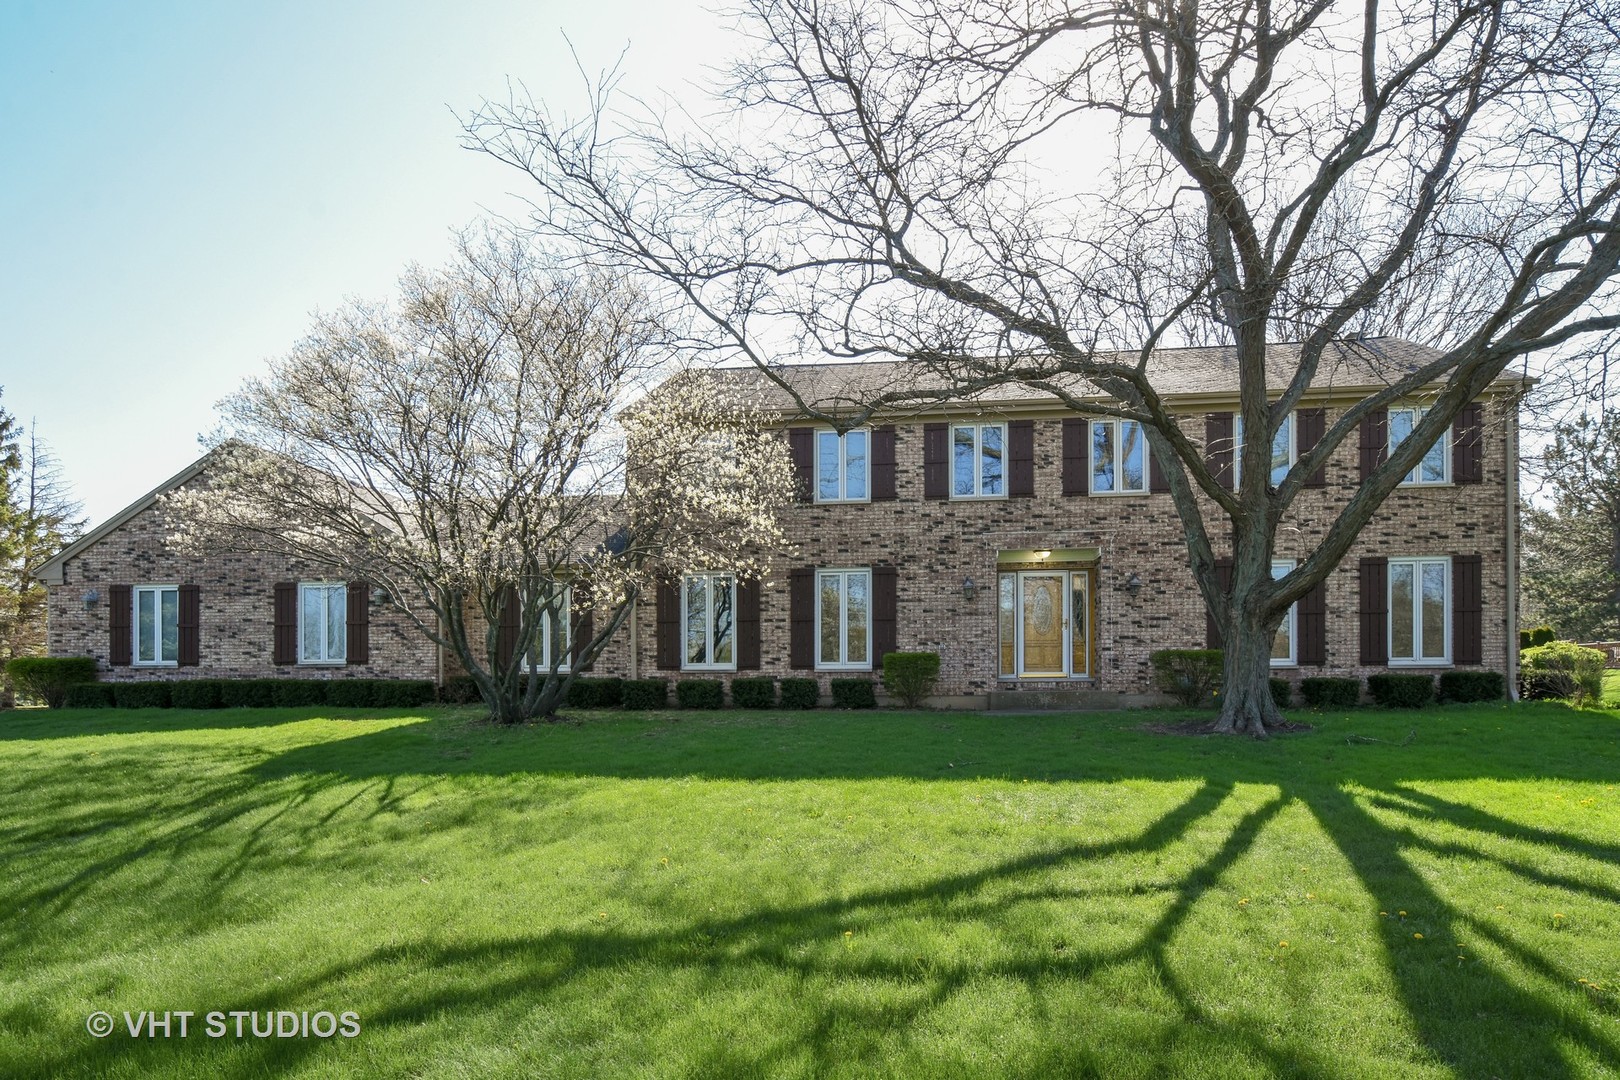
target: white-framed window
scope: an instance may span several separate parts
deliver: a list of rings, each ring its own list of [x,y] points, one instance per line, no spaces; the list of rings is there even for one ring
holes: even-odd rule
[[[1000,423],[984,424],[952,424],[952,476],[951,497],[959,499],[974,498],[997,498],[1006,496],[1006,469],[1005,464],[1006,426]]]
[[[346,658],[347,587],[341,582],[311,582],[299,584],[299,664],[342,664]]]
[[[1298,602],[1289,607],[1274,636],[1270,661],[1272,667],[1293,667],[1297,662]],[[1274,581],[1285,576],[1295,568],[1294,560],[1274,560],[1271,564],[1271,576]]]
[[[1282,421],[1272,441],[1269,476],[1269,484],[1273,487],[1280,486],[1296,459],[1296,448],[1294,426],[1294,415],[1291,411]],[[1242,475],[1243,437],[1243,418],[1239,415],[1234,417],[1234,489],[1240,488]]]
[[[137,586],[132,589],[133,664],[147,666],[178,666],[178,586]]]
[[[1411,472],[1403,479],[1402,484],[1445,484],[1450,482],[1449,432],[1442,434]],[[1390,454],[1410,437],[1413,431],[1430,410],[1426,407],[1412,406],[1388,409],[1388,446]]]
[[[700,573],[684,575],[682,586],[682,623],[684,630],[683,670],[736,670],[734,615],[736,604],[736,577],[730,573]]]
[[[1090,489],[1092,494],[1125,494],[1146,492],[1148,488],[1148,448],[1141,424],[1137,421],[1116,419],[1102,419],[1091,421],[1091,466]]]
[[[871,436],[869,430],[859,429],[840,434],[833,431],[818,431],[816,435],[816,502],[867,501],[870,497],[869,489]]]
[[[817,644],[816,669],[854,669],[869,670],[871,666],[871,570],[828,569],[817,571]]]
[[[555,610],[543,614],[540,627],[534,642],[535,648],[525,655],[525,666],[550,671],[554,656],[559,659],[558,670],[563,673],[569,670],[571,657],[571,587],[565,585],[561,587],[561,598]]]
[[[1389,658],[1391,664],[1446,664],[1450,662],[1451,648],[1450,606],[1451,570],[1449,557],[1413,557],[1388,560]]]

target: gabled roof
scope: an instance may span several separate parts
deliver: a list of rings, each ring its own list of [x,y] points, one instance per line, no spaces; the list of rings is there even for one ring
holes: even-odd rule
[[[212,449],[135,501],[111,516],[67,546],[33,570],[33,576],[51,585],[64,584],[63,572],[67,561],[84,551],[154,504],[159,497],[189,482],[204,470],[205,465],[215,451]]]

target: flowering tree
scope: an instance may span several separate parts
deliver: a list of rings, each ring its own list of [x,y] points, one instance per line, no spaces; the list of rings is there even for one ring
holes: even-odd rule
[[[784,448],[748,403],[727,397],[711,381],[678,377],[647,393],[668,371],[656,358],[660,332],[637,293],[605,277],[566,270],[516,238],[489,235],[463,239],[457,262],[441,271],[408,270],[396,304],[354,304],[318,320],[305,340],[222,403],[223,422],[204,481],[166,497],[177,545],[193,549],[222,543],[299,558],[381,588],[424,634],[448,650],[472,677],[493,718],[507,723],[555,714],[576,671],[590,664],[625,621],[635,600],[663,568],[723,559],[745,573],[761,570],[737,552],[770,552],[782,544],[774,509],[790,497],[791,467]],[[596,613],[590,634],[571,641],[568,608]],[[516,625],[515,648],[500,630]]]

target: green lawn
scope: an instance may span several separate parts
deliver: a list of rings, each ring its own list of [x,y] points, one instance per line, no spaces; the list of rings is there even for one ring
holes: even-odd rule
[[[1620,1076],[1620,716],[1540,705],[1336,714],[1266,743],[1147,733],[1147,713],[1014,717],[934,713],[662,714],[495,731],[459,711],[321,718],[308,711],[0,714],[0,1076],[684,1076],[1521,1077]],[[208,1037],[199,1014],[185,1040],[129,1036],[123,1011],[353,1010],[362,1028],[356,1038],[262,1038]],[[98,1041],[84,1027],[93,1010],[114,1013],[119,1030]]]

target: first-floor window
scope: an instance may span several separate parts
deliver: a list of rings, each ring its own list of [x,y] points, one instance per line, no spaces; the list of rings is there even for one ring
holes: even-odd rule
[[[1297,614],[1297,603],[1290,606],[1279,626],[1274,637],[1271,653],[1271,666],[1276,667],[1294,666],[1296,662]],[[1295,563],[1291,560],[1276,560],[1271,563],[1272,580],[1277,580],[1285,576],[1294,569]]]
[[[1005,495],[1003,450],[1005,441],[1005,425],[999,424],[959,424],[952,427],[952,498],[999,497]]]
[[[346,636],[347,588],[344,583],[321,582],[300,584],[299,624],[299,662],[308,664],[342,663],[346,656]]]
[[[1388,560],[1389,593],[1389,651],[1391,663],[1449,663],[1449,590],[1450,560],[1446,558],[1409,558]]]
[[[727,573],[690,574],[683,578],[682,603],[685,636],[684,669],[710,669],[733,670],[736,666],[734,643],[735,576]]]
[[[132,589],[134,637],[134,660],[135,664],[172,665],[178,664],[178,586],[139,586]]]
[[[570,610],[571,600],[571,587],[561,585],[559,598],[549,611],[542,612],[541,625],[535,636],[536,648],[527,655],[525,665],[549,671],[556,657],[560,671],[567,671],[569,667],[571,640]]]
[[[817,575],[818,668],[870,668],[870,570],[820,570]]]
[[[1140,423],[1135,420],[1092,420],[1091,487],[1092,494],[1143,492],[1147,491],[1147,447]]]

